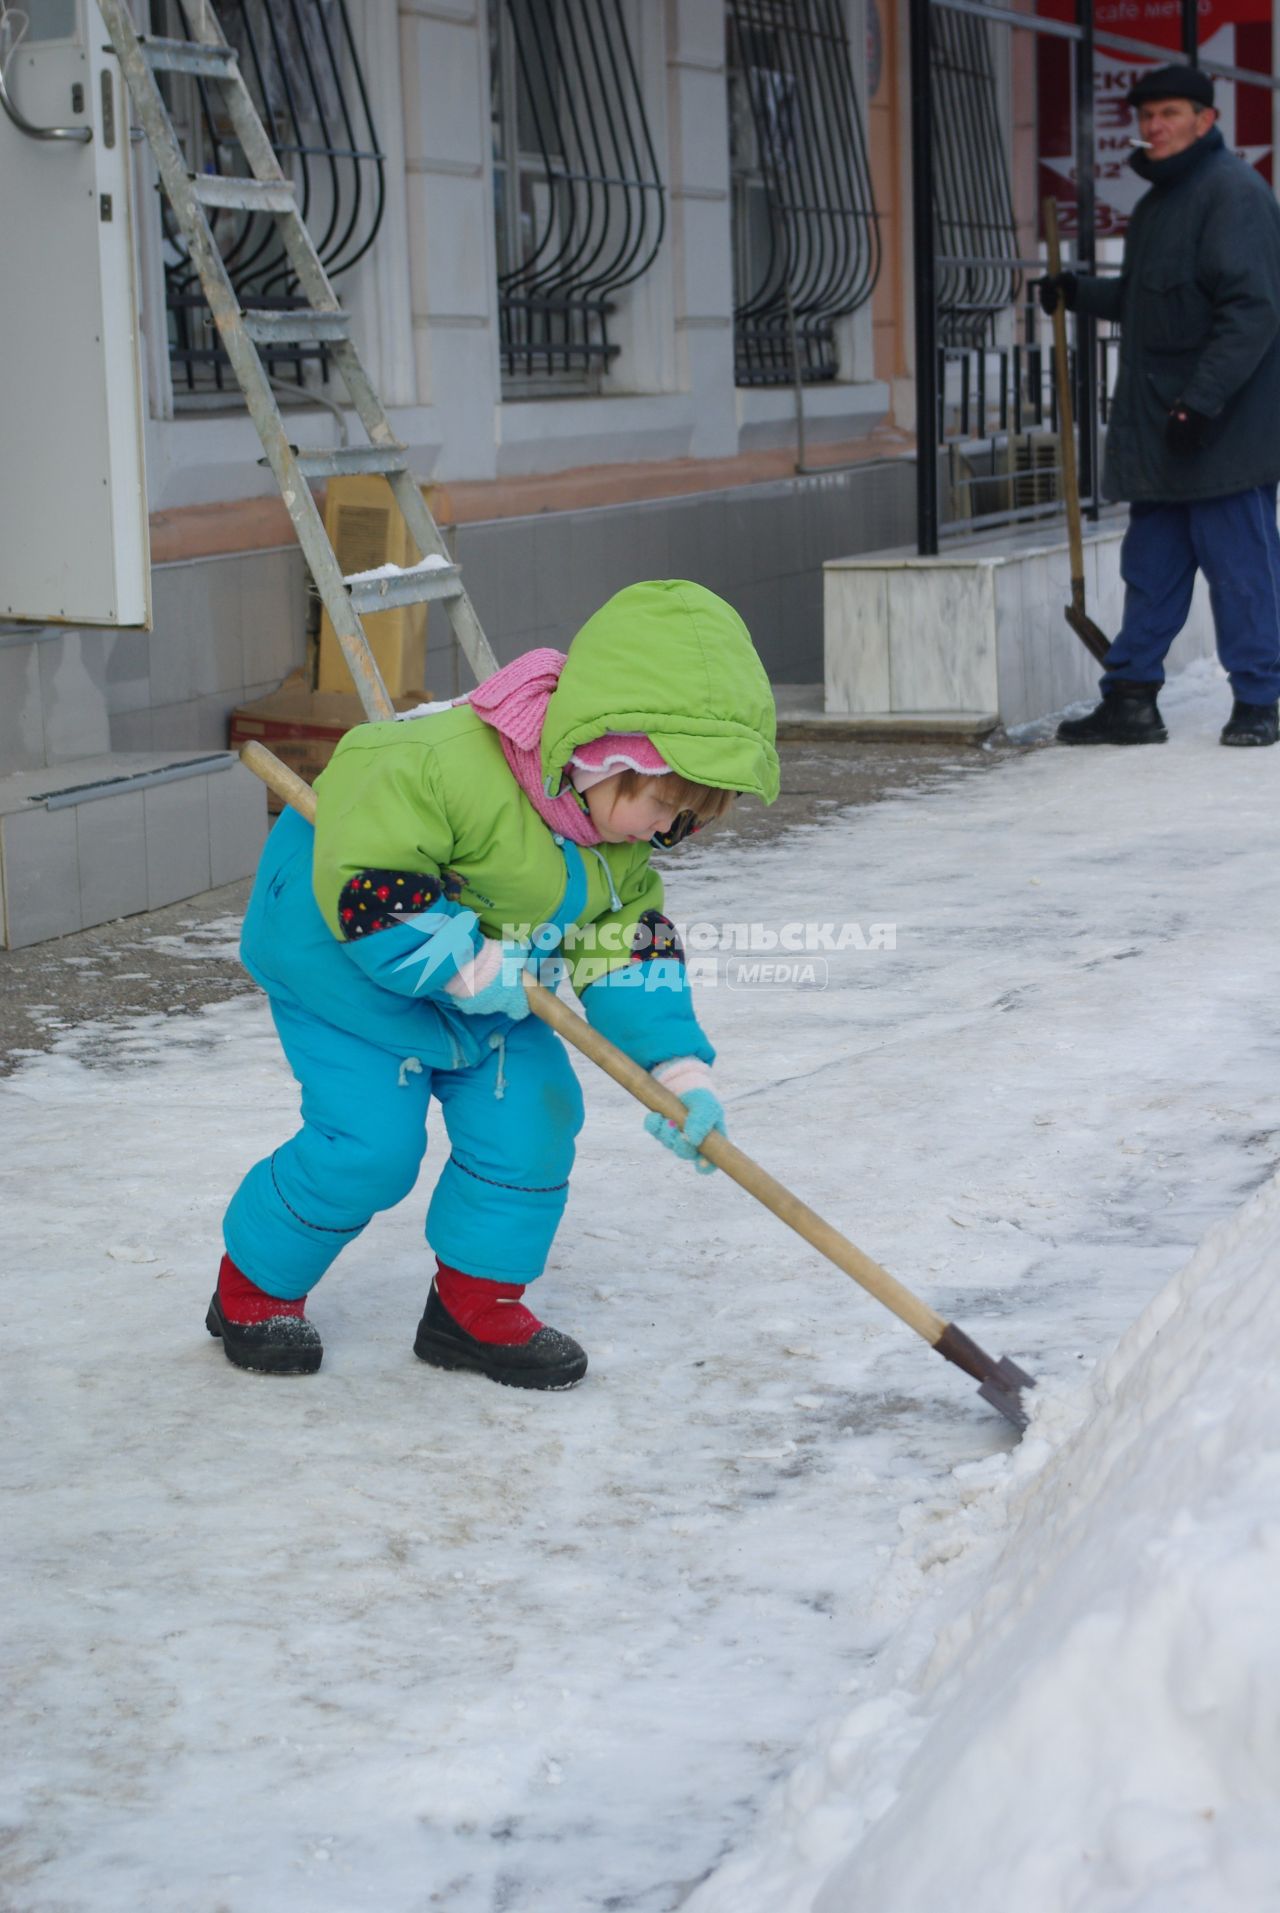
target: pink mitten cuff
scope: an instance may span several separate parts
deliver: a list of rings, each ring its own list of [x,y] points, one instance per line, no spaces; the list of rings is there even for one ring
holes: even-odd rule
[[[470,998],[477,995],[499,976],[503,959],[503,945],[499,941],[486,938],[477,954],[459,969],[446,985],[446,993],[458,998]]]
[[[699,1059],[688,1055],[669,1059],[654,1066],[652,1073],[661,1083],[675,1095],[680,1096],[691,1090],[702,1089],[712,1090],[714,1081],[710,1065]]]

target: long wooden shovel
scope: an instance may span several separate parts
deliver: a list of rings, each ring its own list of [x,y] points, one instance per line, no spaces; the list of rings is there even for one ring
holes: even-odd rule
[[[1072,603],[1064,608],[1065,619],[1097,661],[1103,663],[1111,644],[1085,610],[1083,547],[1072,402],[1071,397],[1065,306],[1060,295],[1052,319],[1064,496],[1066,504],[1071,570]],[[1056,201],[1047,196],[1041,203],[1050,274],[1056,278],[1061,269]]]
[[[954,1324],[949,1324],[719,1132],[713,1131],[700,1146],[700,1152],[908,1325],[939,1354],[981,1383],[979,1394],[1019,1429],[1027,1427],[1028,1415],[1021,1392],[1034,1387],[1036,1380],[1007,1358],[995,1361]],[[687,1111],[679,1099],[528,974],[524,981],[532,1012],[646,1106],[683,1128]],[[245,765],[304,817],[314,823],[317,802],[310,787],[261,744],[251,740],[239,752]]]

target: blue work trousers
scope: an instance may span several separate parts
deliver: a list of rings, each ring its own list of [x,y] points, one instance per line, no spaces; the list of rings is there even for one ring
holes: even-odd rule
[[[1266,704],[1280,699],[1280,532],[1277,528],[1277,487],[1273,483],[1218,498],[1184,503],[1132,505],[1120,564],[1126,589],[1123,623],[1105,659],[1104,691],[1118,681],[1162,683],[1164,658],[1188,617],[1197,568],[1208,582],[1219,657],[1238,700]]]

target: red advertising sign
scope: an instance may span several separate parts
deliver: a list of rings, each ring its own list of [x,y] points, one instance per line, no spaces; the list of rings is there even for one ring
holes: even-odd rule
[[[1095,54],[1094,99],[1096,228],[1100,236],[1124,234],[1134,205],[1147,186],[1128,163],[1135,149],[1136,115],[1125,102],[1127,93],[1147,66],[1181,59],[1181,0],[1099,0],[1094,17],[1095,29],[1152,44],[1152,59],[1099,46]],[[1069,236],[1077,231],[1073,48],[1070,42],[1042,39],[1038,43],[1039,197],[1052,196],[1058,200],[1062,231]],[[1199,58],[1269,75],[1272,67],[1272,0],[1199,0]],[[1214,89],[1225,141],[1272,181],[1272,94],[1269,88],[1218,79]],[[1040,0],[1036,10],[1046,17],[1074,21],[1073,0]]]

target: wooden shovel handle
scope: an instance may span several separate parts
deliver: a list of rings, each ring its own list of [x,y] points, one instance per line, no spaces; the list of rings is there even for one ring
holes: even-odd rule
[[[903,1320],[933,1346],[946,1328],[943,1319],[717,1130],[711,1132],[699,1146],[702,1154]],[[644,1105],[682,1127],[687,1114],[685,1105],[650,1074],[618,1049],[558,998],[526,975],[525,986],[534,1013]]]
[[[935,1348],[947,1329],[945,1320],[720,1133],[713,1130],[700,1146],[700,1152]],[[554,995],[526,973],[524,983],[532,1012],[645,1106],[682,1127],[688,1113],[683,1102]],[[239,752],[245,765],[304,817],[314,823],[317,803],[310,787],[260,743],[251,740]]]
[[[1054,339],[1055,381],[1057,393],[1064,495],[1067,513],[1073,600],[1078,609],[1083,609],[1084,571],[1082,534],[1072,400],[1071,395],[1065,306],[1060,293],[1052,319]],[[1055,277],[1061,272],[1061,260],[1056,201],[1048,196],[1041,202],[1050,274]]]

